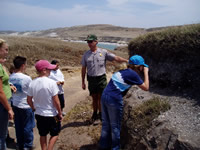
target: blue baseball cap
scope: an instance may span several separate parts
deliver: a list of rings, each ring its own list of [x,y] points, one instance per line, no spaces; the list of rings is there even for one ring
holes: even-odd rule
[[[131,57],[130,56],[129,63],[129,64],[136,65],[142,65],[146,67],[148,67],[147,63],[146,65],[143,58],[143,57],[139,55],[135,55]]]

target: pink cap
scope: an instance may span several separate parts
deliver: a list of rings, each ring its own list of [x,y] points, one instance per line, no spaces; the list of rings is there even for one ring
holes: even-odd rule
[[[42,71],[43,69],[47,69],[52,70],[56,68],[56,65],[54,65],[50,64],[47,60],[40,60],[36,62],[35,67],[37,71]]]

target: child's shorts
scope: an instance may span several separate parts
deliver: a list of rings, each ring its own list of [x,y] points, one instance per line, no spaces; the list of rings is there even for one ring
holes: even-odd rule
[[[49,132],[51,136],[57,136],[59,133],[61,129],[61,122],[56,119],[56,117],[51,117],[41,116],[36,114],[35,117],[37,122],[37,126],[39,133],[40,136],[46,136]]]

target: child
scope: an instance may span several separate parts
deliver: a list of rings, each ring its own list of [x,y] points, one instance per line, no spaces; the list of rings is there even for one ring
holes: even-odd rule
[[[65,107],[64,90],[63,88],[64,82],[64,76],[60,69],[59,68],[59,62],[56,60],[54,60],[50,63],[56,65],[56,68],[53,70],[51,70],[49,78],[54,80],[54,82],[55,80],[57,84],[59,89],[58,95],[58,99],[59,97],[62,113],[62,115],[65,116],[66,114],[67,113],[63,112],[63,108]]]
[[[35,111],[35,116],[37,123],[37,127],[40,135],[40,139],[41,149],[44,150],[53,150],[53,148],[58,137],[59,131],[60,133],[61,127],[62,113],[59,100],[57,95],[59,90],[57,86],[56,82],[49,78],[47,77],[50,75],[50,71],[56,68],[56,65],[54,65],[50,64],[47,60],[40,60],[36,62],[35,67],[38,72],[39,76],[31,82],[29,87],[27,100],[33,111]],[[47,147],[47,135],[49,132],[51,136]]]
[[[33,129],[35,126],[35,121],[34,114],[30,106],[28,105],[27,100],[27,93],[29,85],[32,80],[30,77],[24,74],[25,69],[26,65],[26,58],[20,56],[16,56],[13,61],[15,68],[15,72],[10,75],[10,77],[9,82],[13,84],[17,89],[16,92],[13,92],[12,99],[12,105],[15,116],[14,119],[17,142],[17,145],[18,149],[32,149],[33,147],[33,138],[34,140],[33,133]]]
[[[147,66],[144,62],[144,60],[141,56],[137,55],[133,55],[129,60],[129,68],[124,70],[121,70],[113,74],[113,75],[110,81],[107,86],[104,90],[101,98],[102,108],[102,128],[100,142],[100,149],[108,149],[112,148],[114,150],[119,150],[120,148],[120,130],[121,122],[123,114],[123,97],[128,90],[129,90],[132,85],[137,85],[142,89],[146,91],[149,89],[148,64]],[[144,83],[138,74],[141,72],[145,73],[144,74]]]

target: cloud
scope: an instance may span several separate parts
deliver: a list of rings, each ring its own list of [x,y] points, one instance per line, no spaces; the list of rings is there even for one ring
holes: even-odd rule
[[[126,3],[130,1],[131,0],[107,0],[108,4],[109,5],[113,6],[126,4]]]
[[[33,5],[22,3],[26,0],[18,0],[14,1],[10,0],[2,0],[1,5],[0,14],[1,22],[0,26],[0,30],[38,30],[61,27],[67,27],[76,25],[97,24],[110,24],[123,26],[130,27],[154,27],[174,25],[179,25],[192,23],[196,23],[200,22],[200,10],[198,7],[200,4],[200,0],[161,0],[163,1],[157,0],[105,0],[102,5],[90,5],[90,3],[78,4],[75,3],[67,8],[60,9],[43,7],[38,4],[34,6]]]

